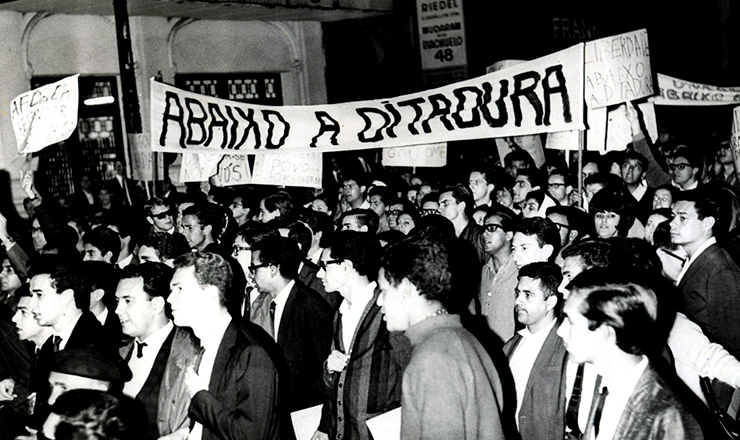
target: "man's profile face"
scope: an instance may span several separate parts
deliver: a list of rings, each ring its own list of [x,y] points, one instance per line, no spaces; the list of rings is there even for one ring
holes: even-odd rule
[[[526,326],[536,325],[544,320],[547,316],[550,309],[545,293],[541,287],[540,280],[528,277],[520,277],[519,281],[515,290],[515,311],[518,322]]]
[[[582,300],[576,296],[567,299],[563,309],[564,320],[556,333],[562,338],[571,360],[577,363],[582,363],[586,362],[593,363],[594,359],[603,351],[604,341],[600,334],[602,329],[600,327],[592,331],[588,326],[588,320],[581,314],[580,309]]]
[[[38,219],[34,219],[32,223],[31,235],[32,237],[33,246],[36,251],[41,251],[46,246],[47,242],[45,238],[44,232],[42,230]]]
[[[486,180],[485,174],[476,171],[470,172],[469,181],[469,187],[475,201],[481,200],[490,195],[494,188]]]
[[[254,251],[251,255],[251,266],[255,269],[250,271],[250,275],[257,289],[261,293],[272,293],[273,278],[274,278],[272,273],[273,267],[268,265],[268,266],[263,265],[261,258],[261,251]]]
[[[57,323],[66,310],[69,299],[67,294],[57,293],[56,289],[51,285],[52,280],[49,274],[40,274],[33,277],[30,283],[31,299],[30,306],[37,321],[42,326],[51,326]]]
[[[352,215],[348,215],[350,216],[345,216],[342,220],[341,230],[344,231],[350,230],[349,231],[363,232],[362,227],[359,223],[356,216]]]
[[[129,336],[144,340],[155,331],[154,326],[155,319],[157,315],[154,306],[153,300],[144,290],[143,278],[141,277],[122,279],[119,283],[115,294],[117,302],[117,306],[115,311],[120,321],[123,333]]]
[[[100,249],[89,243],[84,243],[84,256],[83,261],[100,261],[104,262],[111,263],[110,258],[112,257],[109,254],[103,255]]]
[[[158,230],[162,232],[169,231],[174,225],[174,209],[170,209],[169,207],[161,205],[155,205],[150,209],[148,218],[150,219],[153,226]]]
[[[15,324],[19,339],[24,340],[32,340],[36,337],[39,336],[43,329],[36,320],[30,307],[31,297],[21,297],[18,302],[17,309],[11,321]]]
[[[448,191],[443,193],[439,196],[439,214],[452,221],[458,217],[463,210],[463,208],[456,200],[453,196],[452,192]]]
[[[525,235],[520,232],[516,232],[513,237],[512,244],[513,259],[517,267],[520,268],[528,264],[535,262],[547,262],[552,252],[551,246],[546,246],[540,247],[536,235]]]
[[[195,276],[195,266],[189,266],[176,269],[170,284],[170,294],[167,301],[170,305],[175,324],[184,327],[191,327],[195,323],[199,323],[202,319],[201,311],[210,306],[207,292],[199,285]]]
[[[182,234],[186,239],[191,249],[195,249],[205,241],[206,235],[203,227],[195,216],[191,215],[185,215],[182,220]]]
[[[569,222],[567,216],[559,213],[552,213],[547,215],[547,218],[555,224],[558,229],[561,243],[561,247],[565,246],[569,242],[570,228]]]
[[[381,268],[378,279],[378,286],[380,290],[380,294],[377,301],[378,306],[380,306],[383,314],[383,318],[389,331],[404,331],[409,328],[408,316],[406,311],[407,303],[401,284],[397,286],[392,285],[385,275],[385,271]]]
[[[507,232],[503,229],[501,216],[496,215],[492,215],[484,220],[484,227],[483,238],[484,250],[488,255],[493,255],[497,253],[505,246],[510,246],[507,240]]]
[[[704,229],[704,221],[699,219],[695,207],[695,202],[681,200],[675,203],[673,209],[674,217],[670,224],[671,238],[674,244],[685,245],[694,243],[701,239]]]
[[[582,257],[578,255],[574,256],[571,256],[564,259],[561,265],[563,279],[558,289],[563,296],[564,300],[568,298],[569,292],[567,288],[568,285],[575,277],[586,269],[585,264]]]

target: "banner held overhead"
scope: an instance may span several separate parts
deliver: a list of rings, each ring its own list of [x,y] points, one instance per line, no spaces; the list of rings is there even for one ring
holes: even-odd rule
[[[390,99],[315,106],[260,106],[218,99],[181,90],[155,81],[151,82],[151,141],[153,152],[240,154],[290,150],[321,152],[416,145],[449,141],[542,133],[578,129],[583,129],[583,45],[577,46],[501,71],[436,89]]]
[[[740,104],[740,87],[720,87],[696,83],[683,80],[661,74],[657,74],[659,92],[654,101],[654,105],[697,106],[736,105]]]

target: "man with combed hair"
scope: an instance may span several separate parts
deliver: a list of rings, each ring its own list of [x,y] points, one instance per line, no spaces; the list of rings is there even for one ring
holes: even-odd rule
[[[460,315],[449,315],[444,305],[452,299],[452,277],[450,271],[450,257],[444,245],[425,236],[412,236],[388,248],[381,261],[379,276],[380,296],[378,300],[389,331],[404,332],[412,344],[412,356],[403,374],[402,389],[402,427],[401,438],[410,440],[425,439],[504,439],[504,433],[500,416],[503,406],[501,381],[492,360],[475,337],[461,326]]]
[[[517,321],[526,327],[506,343],[504,351],[508,358],[515,384],[517,397],[516,422],[523,439],[540,440],[562,440],[564,431],[565,399],[565,390],[562,372],[566,361],[566,351],[562,341],[557,335],[559,324],[557,312],[561,299],[557,289],[562,278],[559,267],[553,263],[538,262],[527,265],[519,269],[517,286],[515,290]]]
[[[165,234],[149,233],[141,242],[138,247],[137,256],[142,263],[147,262],[160,262],[172,267],[175,258],[182,254],[190,251],[190,248],[185,237],[178,233],[172,234]]]
[[[491,196],[495,189],[494,173],[489,167],[482,165],[473,167],[470,173],[468,185],[474,200],[475,207],[482,206],[492,206],[497,205]]]
[[[519,221],[516,227],[512,242],[513,257],[516,264],[519,268],[534,262],[554,261],[560,250],[560,236],[557,228],[551,220],[543,218],[535,217],[533,218],[524,218]]]
[[[330,247],[325,250],[320,261],[321,268],[319,275],[327,290],[339,292],[344,299],[334,318],[334,333],[331,346],[332,351],[324,365],[324,379],[329,395],[323,405],[321,423],[313,439],[371,439],[366,423],[369,415],[383,413],[400,405],[401,389],[403,339],[388,332],[377,302],[378,295],[376,279],[380,255],[380,246],[375,238],[368,234],[346,231],[337,234]]]
[[[197,373],[191,366],[185,375],[185,385],[191,399],[188,414],[195,423],[187,438],[195,440],[261,438],[278,439],[280,434],[280,420],[278,408],[278,383],[277,368],[270,355],[272,348],[266,345],[266,339],[257,335],[251,327],[240,326],[228,313],[226,293],[232,280],[231,267],[220,255],[207,252],[192,252],[178,257],[175,262],[175,272],[170,284],[171,290],[168,300],[176,326],[190,327],[201,342],[203,349]]]
[[[377,234],[379,218],[376,213],[370,209],[353,209],[342,214],[340,225],[340,230],[344,231],[348,230],[360,232],[367,232],[373,235]]]
[[[611,284],[604,281],[608,279],[608,269],[594,269],[581,274],[569,284],[570,293],[563,310],[565,319],[558,332],[574,362],[592,364],[601,377],[599,397],[595,397],[583,437],[621,440],[656,440],[669,439],[701,440],[703,436],[696,420],[689,414],[670,388],[654,370],[645,354],[660,346],[665,341],[655,341],[655,335],[662,334],[656,322],[658,311],[657,298],[652,290],[636,284]]]
[[[474,227],[474,223],[472,220],[472,214],[474,207],[474,202],[469,188],[461,184],[457,184],[442,189],[439,194],[439,214],[443,216],[452,222],[455,228],[455,235],[465,240],[471,233],[469,229]]]
[[[84,250],[84,261],[103,261],[112,265],[117,261],[121,245],[120,237],[115,231],[101,226],[89,232],[83,236]]]
[[[152,197],[145,203],[144,207],[146,214],[146,218],[151,227],[150,232],[155,233],[160,233],[173,234],[176,230],[175,224],[177,213],[177,208],[171,203],[165,201],[158,197]]]

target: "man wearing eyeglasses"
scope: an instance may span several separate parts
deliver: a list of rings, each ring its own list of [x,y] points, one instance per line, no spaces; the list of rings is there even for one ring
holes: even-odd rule
[[[481,280],[479,294],[481,313],[485,317],[490,328],[500,337],[502,341],[506,341],[514,335],[515,328],[514,309],[515,298],[513,293],[517,283],[517,267],[512,257],[511,243],[513,236],[512,227],[513,218],[504,212],[498,212],[488,216],[484,221],[483,232],[484,251],[488,255],[488,259],[481,271]]]
[[[343,230],[335,236],[330,247],[323,251],[318,275],[327,290],[339,292],[344,299],[334,317],[334,329],[330,354],[324,364],[324,381],[328,392],[322,411],[321,423],[312,440],[337,439],[350,439],[366,440],[371,438],[366,423],[369,415],[382,413],[399,406],[401,397],[402,355],[403,345],[398,343],[405,339],[389,332],[377,301],[379,294],[376,281],[381,251],[379,244],[372,235]]]
[[[318,293],[302,284],[297,278],[301,255],[296,241],[285,237],[270,237],[253,244],[249,271],[257,289],[261,294],[268,293],[272,296],[271,309],[272,326],[268,330],[282,350],[287,361],[291,376],[290,404],[292,412],[323,403],[323,364],[329,355],[331,344],[333,310],[329,305]]]
[[[173,234],[175,231],[175,217],[176,210],[174,206],[170,206],[163,200],[157,197],[152,197],[146,202],[145,209],[147,213],[147,221],[152,225],[151,232]]]
[[[570,206],[570,198],[569,196],[573,188],[569,185],[568,185],[566,172],[555,170],[549,175],[547,185],[547,193],[562,206]]]
[[[736,357],[740,357],[740,324],[737,318],[740,313],[740,270],[727,252],[718,245],[712,229],[720,217],[720,209],[719,202],[703,191],[681,192],[678,200],[673,205],[674,218],[670,222],[672,242],[683,247],[689,257],[677,279],[677,286],[683,295],[685,315],[704,329],[710,340],[720,344]],[[731,390],[715,387],[715,393],[725,409],[731,396]]]
[[[696,189],[700,184],[701,172],[703,160],[700,154],[685,146],[681,146],[674,151],[672,156],[673,161],[669,166],[672,177],[672,184],[681,191]]]

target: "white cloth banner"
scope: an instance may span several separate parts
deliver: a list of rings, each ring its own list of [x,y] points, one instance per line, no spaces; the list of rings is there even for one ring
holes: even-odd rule
[[[255,159],[252,184],[321,188],[322,184],[322,153],[301,153],[283,152],[266,155],[256,155]]]
[[[383,150],[382,162],[384,166],[399,166],[422,167],[444,167],[447,163],[447,143],[439,143],[437,144],[423,145],[407,147],[385,148]]]
[[[73,75],[57,82],[43,86],[19,95],[11,101],[11,119],[17,143],[19,153],[31,153],[39,151],[48,146],[66,140],[77,127],[79,94],[78,75]]]
[[[290,150],[318,152],[417,145],[458,140],[512,136],[578,129],[583,129],[583,44],[494,73],[435,89],[390,99],[315,106],[268,106],[252,105],[219,99],[185,91],[151,80],[151,142],[153,151],[182,153],[187,152],[226,154],[240,154]]]
[[[642,29],[636,31],[600,39],[586,43],[585,54],[585,99],[589,108],[599,108],[630,101],[653,95],[654,91],[650,62],[647,30]]]
[[[658,83],[658,94],[655,98],[654,105],[695,106],[736,105],[740,104],[740,87],[719,87],[686,81],[658,73],[657,75]]]

